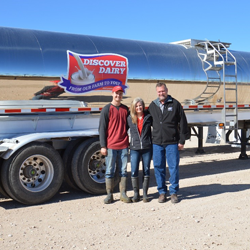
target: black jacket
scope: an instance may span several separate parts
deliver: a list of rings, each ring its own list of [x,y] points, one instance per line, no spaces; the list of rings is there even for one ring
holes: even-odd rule
[[[129,115],[127,119],[128,125],[130,129],[130,149],[135,150],[147,149],[151,148],[152,144],[151,133],[152,117],[151,116],[148,112],[144,112],[144,118],[142,130],[141,135],[141,137],[138,130],[137,124],[132,123],[132,119],[130,115]]]
[[[178,143],[185,144],[185,140],[189,138],[189,131],[185,114],[180,103],[175,99],[168,95],[164,105],[163,114],[160,108],[160,104],[159,99],[152,101],[148,109],[153,119],[153,144],[162,145],[174,144]]]

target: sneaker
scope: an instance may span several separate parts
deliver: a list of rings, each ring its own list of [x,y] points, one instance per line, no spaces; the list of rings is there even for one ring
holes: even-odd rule
[[[166,194],[164,193],[162,194],[160,194],[158,200],[159,203],[163,203],[166,202]]]
[[[171,197],[171,202],[174,203],[178,203],[179,201],[177,195],[178,194],[172,194]]]

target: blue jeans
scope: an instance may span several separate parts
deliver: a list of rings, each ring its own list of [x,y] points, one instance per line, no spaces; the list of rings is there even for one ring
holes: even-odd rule
[[[127,170],[128,152],[128,148],[126,148],[124,149],[118,150],[108,149],[108,154],[105,159],[106,167],[105,177],[108,178],[114,178],[115,173],[116,169],[116,163],[119,170],[119,176],[122,177],[127,177]]]
[[[180,156],[179,158],[178,144],[172,144],[164,146],[153,144],[153,159],[155,176],[157,184],[157,187],[159,194],[167,193],[166,180],[166,160],[167,160],[170,177],[169,180],[170,184],[169,191],[170,195],[175,194],[176,194],[179,189],[179,162]]]
[[[151,149],[135,150],[130,150],[131,171],[132,172],[131,175],[133,177],[138,177],[139,167],[139,163],[142,158],[143,171],[143,175],[146,176],[150,176],[150,164],[152,157],[152,149],[150,148]]]

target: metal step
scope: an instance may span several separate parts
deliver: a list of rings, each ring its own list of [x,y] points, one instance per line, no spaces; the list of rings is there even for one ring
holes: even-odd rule
[[[216,61],[219,57],[219,55],[216,55],[211,54],[207,55],[206,57],[203,57],[207,60],[205,61],[214,61],[214,58]]]
[[[224,67],[211,66],[213,67],[209,67],[207,70],[219,71]]]
[[[236,59],[233,55],[228,49],[230,44],[226,43],[217,42],[203,41],[196,46],[198,55],[202,62],[202,66],[205,73],[207,77],[207,85],[204,91],[197,97],[193,99],[197,103],[205,102],[217,93],[223,82],[224,96],[224,107],[222,111],[222,119],[225,126],[222,134],[224,139],[227,139],[226,133],[230,130],[235,130],[235,140],[238,141],[238,135],[237,131],[238,125],[238,115],[237,82],[237,64]],[[235,92],[235,96],[233,101],[226,101],[227,97],[227,91]],[[215,71],[218,75],[218,77],[213,76],[211,78],[207,73]],[[229,109],[225,106],[229,104],[235,104]],[[229,70],[234,70],[234,74],[230,73],[225,73]],[[229,81],[226,81],[226,78],[230,78],[230,86],[228,86]],[[214,81],[215,80],[219,81],[217,85]],[[211,92],[212,88],[215,88],[214,92]],[[232,109],[234,114],[232,116]],[[207,91],[209,87],[210,91]],[[233,121],[229,120],[233,118]],[[225,125],[229,123],[229,126]],[[234,67],[233,69],[230,67]]]

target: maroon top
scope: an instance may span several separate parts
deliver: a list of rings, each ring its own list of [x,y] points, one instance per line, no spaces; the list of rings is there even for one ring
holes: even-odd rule
[[[99,130],[99,134],[101,147],[106,147],[110,149],[120,150],[128,147],[129,143],[127,131],[127,125],[128,107],[122,104],[119,106],[115,106],[110,103],[110,104],[106,105],[102,110],[100,118]]]

